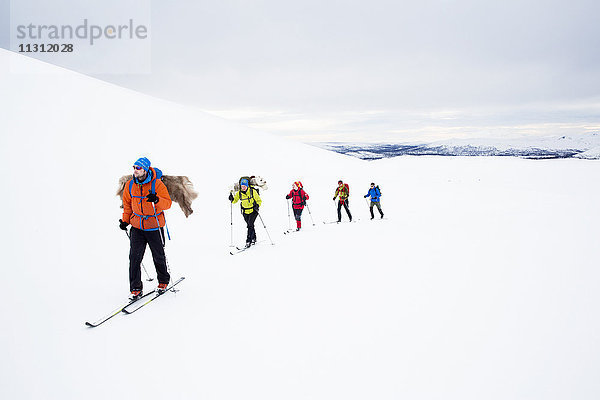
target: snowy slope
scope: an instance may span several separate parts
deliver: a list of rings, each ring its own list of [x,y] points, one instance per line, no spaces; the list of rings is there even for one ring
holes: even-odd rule
[[[0,165],[5,174],[2,205],[5,289],[0,311],[5,323],[0,333],[4,353],[0,365],[0,397],[24,399],[55,398],[300,399],[530,399],[596,399],[600,393],[595,377],[600,364],[597,284],[600,274],[596,266],[600,192],[593,183],[600,173],[599,164],[580,160],[532,161],[519,159],[410,157],[367,162],[274,138],[184,107],[125,90],[35,61],[24,59],[45,74],[1,74]],[[188,175],[201,193],[188,220],[175,207],[167,216],[173,239],[166,248],[174,277],[186,276],[179,293],[168,295],[132,316],[118,316],[100,328],[86,329],[83,322],[103,314],[127,296],[127,239],[117,226],[120,205],[114,194],[117,179],[142,154],[167,173]],[[243,255],[228,256],[231,205],[226,201],[228,185],[241,174],[260,174],[270,181],[261,212],[276,246],[262,244]],[[281,234],[288,225],[285,193],[296,178],[304,181],[316,227],[305,210],[305,231],[288,237]],[[321,221],[334,219],[333,190],[338,177],[351,183],[351,207],[359,223],[323,225]],[[387,221],[369,221],[363,195],[372,179],[381,185]],[[239,208],[233,208],[235,241],[240,244],[244,235]],[[11,54],[0,50],[0,69]],[[259,238],[266,239],[264,229],[257,224]]]

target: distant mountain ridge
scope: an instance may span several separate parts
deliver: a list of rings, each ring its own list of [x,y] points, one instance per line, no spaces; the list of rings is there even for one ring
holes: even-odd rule
[[[373,160],[408,155],[416,156],[427,155],[450,156],[508,156],[535,159],[572,158],[600,159],[600,133],[574,136],[544,137],[529,137],[517,139],[495,139],[491,138],[463,139],[456,139],[426,143],[359,143],[331,142],[311,143],[315,146],[332,151],[366,160]]]

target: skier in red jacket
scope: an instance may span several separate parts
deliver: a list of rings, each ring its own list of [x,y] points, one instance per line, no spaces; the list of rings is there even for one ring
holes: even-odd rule
[[[286,199],[292,199],[292,206],[297,226],[296,231],[299,231],[301,228],[301,215],[307,200],[309,199],[308,194],[304,191],[302,183],[299,181],[293,183],[293,188],[287,196],[286,194]]]

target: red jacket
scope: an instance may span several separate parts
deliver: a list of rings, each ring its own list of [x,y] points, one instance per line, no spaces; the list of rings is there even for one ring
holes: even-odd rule
[[[309,199],[309,197],[307,193],[301,188],[297,190],[292,189],[288,195],[292,200],[292,207],[295,209],[303,209],[304,207],[305,201]]]

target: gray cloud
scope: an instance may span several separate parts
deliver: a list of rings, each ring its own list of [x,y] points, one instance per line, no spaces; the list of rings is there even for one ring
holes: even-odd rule
[[[250,2],[226,1],[217,6],[180,2],[181,8],[155,2],[153,26],[155,58],[152,64],[157,75],[173,76],[172,84],[179,85],[180,96],[204,106],[214,102],[230,105],[296,106],[326,108],[358,106],[432,106],[452,103],[470,105],[485,102],[501,103],[549,99],[571,99],[598,94],[598,52],[599,30],[595,17],[600,10],[597,2],[508,1],[496,4],[478,1],[426,1],[417,3],[374,1],[285,2],[277,1]],[[207,94],[197,92],[205,87]]]
[[[152,3],[152,75],[98,76],[103,79],[157,96],[211,110],[219,110],[244,122],[246,110],[256,110],[258,115],[279,115],[278,119],[263,122],[274,132],[290,134],[290,128],[277,130],[277,121],[311,120],[317,134],[324,119],[332,122],[326,126],[340,133],[361,122],[348,116],[376,110],[385,110],[375,121],[365,121],[365,130],[401,131],[404,125],[427,127],[433,122],[422,115],[436,115],[445,110],[458,110],[460,123],[480,126],[543,123],[545,117],[560,124],[580,124],[582,118],[591,124],[598,122],[597,98],[600,93],[600,26],[597,22],[600,6],[597,1],[514,0],[487,2],[473,0],[375,1],[225,1],[215,2],[178,0]],[[457,120],[441,119],[434,123],[451,127]],[[466,117],[470,114],[482,115],[478,121]],[[578,104],[576,113],[568,104]]]

